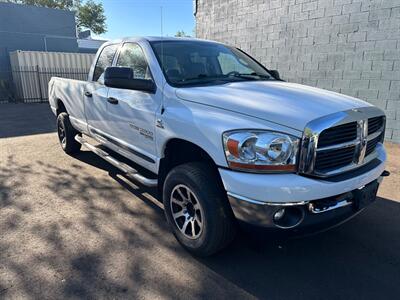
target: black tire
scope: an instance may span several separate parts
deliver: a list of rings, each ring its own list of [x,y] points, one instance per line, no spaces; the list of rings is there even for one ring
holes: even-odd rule
[[[190,252],[195,255],[204,257],[212,255],[225,247],[233,240],[236,230],[236,226],[233,214],[225,193],[216,174],[212,170],[206,163],[193,162],[178,166],[171,170],[167,176],[164,184],[163,193],[163,197],[164,209],[167,221],[179,243]],[[174,194],[174,200],[172,201],[172,192],[176,193],[182,186],[189,188],[194,195],[195,201],[200,203],[203,225],[198,237],[186,237],[193,233],[190,227],[187,234],[182,233],[178,223],[183,223],[187,220],[188,216],[182,216],[183,220],[179,219],[175,220],[173,216],[174,205],[180,209],[180,205],[176,206],[176,198],[181,194]],[[200,227],[196,226],[195,231],[198,232]],[[196,215],[198,211],[193,214]]]
[[[75,140],[75,136],[80,133],[75,129],[74,129],[70,122],[68,114],[65,112],[58,114],[57,121],[57,130],[60,144],[65,153],[69,154],[73,154],[79,152],[81,148],[81,144]]]

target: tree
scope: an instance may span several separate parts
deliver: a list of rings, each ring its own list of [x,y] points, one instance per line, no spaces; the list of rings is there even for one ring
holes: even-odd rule
[[[14,2],[12,3],[31,5],[59,9],[63,9],[75,12],[76,21],[78,32],[85,28],[90,29],[93,33],[97,34],[101,34],[107,32],[106,22],[106,18],[104,14],[104,9],[102,3],[96,3],[92,0],[85,1],[82,5],[81,0],[5,0],[8,2]]]
[[[77,24],[78,30],[85,28],[91,29],[94,33],[99,34],[106,33],[107,29],[105,22],[106,22],[106,18],[104,14],[104,9],[102,3],[96,3],[92,0],[88,0],[82,5],[78,6],[77,17]]]
[[[190,35],[187,35],[183,30],[179,30],[175,35],[175,37],[190,37]]]

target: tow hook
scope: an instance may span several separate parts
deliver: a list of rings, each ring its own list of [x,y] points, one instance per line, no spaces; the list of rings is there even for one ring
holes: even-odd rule
[[[381,183],[384,177],[388,177],[390,174],[390,172],[386,170],[385,169],[379,177],[378,180],[379,185]]]

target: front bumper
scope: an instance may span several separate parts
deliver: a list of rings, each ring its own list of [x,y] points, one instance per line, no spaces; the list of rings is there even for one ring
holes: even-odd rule
[[[364,187],[345,193],[327,198],[310,201],[275,204],[271,203],[258,203],[242,197],[228,193],[228,198],[234,213],[236,219],[247,224],[270,229],[282,229],[294,232],[312,232],[324,230],[333,226],[340,224],[356,215],[375,200],[377,191],[380,183],[385,175],[386,170],[381,176]],[[360,192],[369,197],[367,201],[360,199]],[[277,216],[282,216],[278,220]]]
[[[246,223],[266,228],[285,229],[314,228],[318,230],[324,229],[345,221],[358,213],[364,208],[356,204],[356,195],[362,188],[376,183],[376,189],[384,175],[386,156],[383,146],[377,147],[378,161],[373,168],[344,180],[332,181],[306,177],[295,174],[259,174],[241,173],[228,170],[220,169],[220,173],[234,214],[237,219]],[[276,221],[276,213],[282,209],[291,214],[293,218],[281,223]]]

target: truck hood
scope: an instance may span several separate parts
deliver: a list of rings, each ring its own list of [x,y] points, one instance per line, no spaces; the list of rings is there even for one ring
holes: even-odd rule
[[[242,114],[276,123],[302,131],[308,122],[323,116],[337,112],[371,105],[365,102],[355,98],[321,89],[311,87],[298,84],[276,81],[248,81],[244,82],[237,82],[214,86],[208,86],[185,88],[177,88],[176,93],[178,98],[236,112]]]

